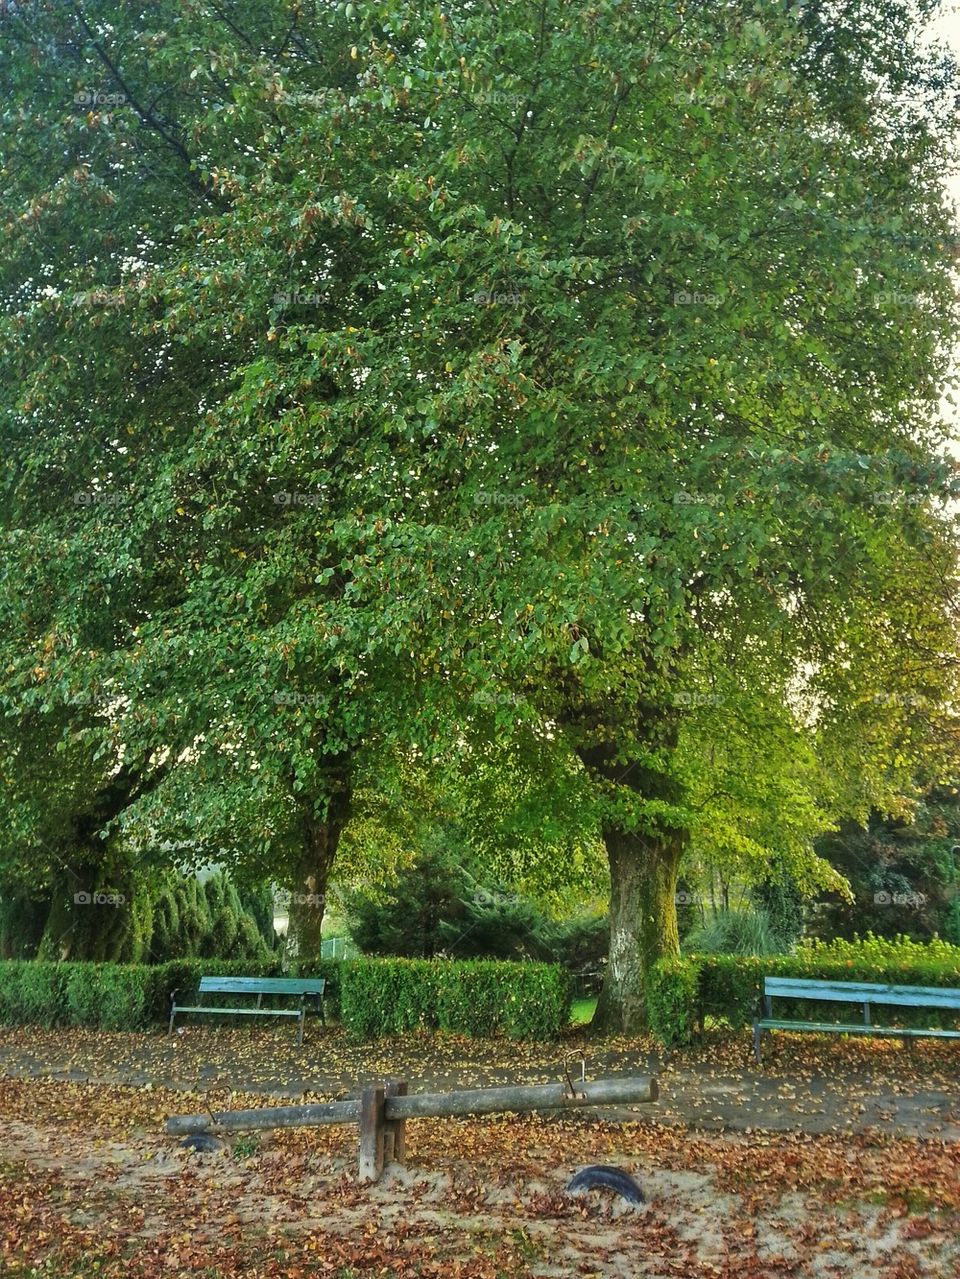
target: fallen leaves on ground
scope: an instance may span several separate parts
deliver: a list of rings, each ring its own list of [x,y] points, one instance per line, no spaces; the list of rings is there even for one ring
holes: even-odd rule
[[[613,1123],[587,1112],[550,1117],[508,1116],[476,1120],[420,1120],[407,1123],[407,1167],[391,1166],[377,1186],[361,1187],[355,1177],[355,1131],[350,1125],[247,1134],[219,1154],[190,1154],[162,1133],[169,1113],[271,1104],[268,1096],[220,1088],[192,1093],[180,1089],[7,1079],[0,1082],[0,1117],[6,1137],[0,1172],[0,1274],[55,1279],[169,1279],[214,1275],[229,1279],[304,1279],[308,1276],[473,1279],[550,1279],[561,1276],[654,1276],[681,1279],[754,1279],[789,1276],[895,1279],[960,1274],[960,1155],[952,1142],[887,1137],[879,1133],[710,1133],[652,1121]],[[574,1168],[595,1162],[619,1164],[634,1173],[651,1202],[639,1211],[596,1193],[574,1198],[563,1193]]]

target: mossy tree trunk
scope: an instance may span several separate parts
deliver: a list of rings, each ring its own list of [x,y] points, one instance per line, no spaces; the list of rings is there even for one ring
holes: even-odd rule
[[[610,947],[607,967],[592,1027],[603,1033],[635,1033],[646,1028],[645,981],[649,970],[658,959],[680,954],[675,899],[678,868],[683,844],[680,838],[658,840],[618,830],[604,832],[611,877],[610,910]]]
[[[677,745],[678,721],[669,710],[644,705],[633,731],[633,762],[626,763],[611,730],[597,710],[581,716],[575,726],[578,733],[594,740],[577,748],[584,765],[605,797],[607,815],[602,831],[610,868],[610,943],[607,967],[592,1028],[602,1033],[634,1034],[647,1028],[645,979],[658,959],[679,955],[676,890],[680,861],[689,834],[682,820],[683,787],[669,771],[669,762]],[[651,802],[651,816],[646,815],[643,804]]]
[[[300,853],[287,887],[290,893],[288,936],[300,963],[319,957],[321,952],[322,928],[329,877],[334,863],[341,836],[351,814],[351,790],[348,770],[344,765],[332,778],[325,809],[304,814],[300,827],[301,838]]]

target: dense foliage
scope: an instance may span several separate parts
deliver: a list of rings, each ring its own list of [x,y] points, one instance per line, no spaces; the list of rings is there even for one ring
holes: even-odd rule
[[[219,846],[259,874],[272,873],[312,905],[294,923],[305,956],[316,952],[326,882],[351,812],[359,762],[398,740],[428,759],[458,753],[466,769],[544,770],[610,861],[612,946],[599,1019],[612,1028],[643,1025],[646,971],[679,948],[674,888],[689,840],[757,880],[775,853],[805,885],[840,886],[840,876],[811,850],[811,835],[841,816],[895,804],[954,699],[955,528],[944,504],[953,487],[939,402],[957,316],[944,185],[956,125],[954,68],[922,44],[911,0],[829,5],[664,5],[647,0],[485,6],[388,0],[360,6],[248,0],[221,6],[41,1],[4,8],[0,272],[0,648],[6,872],[19,883],[56,878],[64,863],[115,877],[162,834],[203,861]]]
[[[454,962],[399,959],[364,959],[345,962],[340,975],[340,1015],[342,1023],[355,1037],[370,1038],[426,1028],[478,1036],[499,1035],[517,1039],[555,1039],[568,1026],[570,1010],[570,985],[568,975],[558,966],[531,962],[517,963],[479,960]]]
[[[658,964],[650,979],[651,1027],[664,1044],[688,1043],[705,1018],[718,1019],[735,1029],[750,1024],[760,1006],[763,976],[770,975],[960,988],[960,947],[943,942],[920,944],[905,937],[891,939],[868,936],[859,940],[804,944],[791,956],[695,955]],[[778,1000],[777,1005],[783,1016],[837,1022],[849,1017],[849,1005]],[[956,1025],[955,1014],[928,1009],[889,1008],[877,1014],[895,1025]]]
[[[179,989],[181,1001],[196,990],[202,975],[231,975],[258,976],[279,975],[279,959],[258,962],[185,959],[162,965],[132,965],[82,962],[0,961],[0,1024],[74,1025],[114,1030],[139,1030],[168,1018],[172,991]]]
[[[81,888],[75,875],[60,876],[45,896],[39,888],[9,887],[0,894],[0,958],[92,959],[115,963],[151,964],[191,955],[264,962],[277,943],[273,922],[273,897],[269,886],[239,891],[229,875],[219,870],[202,877],[128,866],[117,878],[105,883],[102,873],[94,885]]]
[[[447,958],[533,959],[559,963],[575,974],[599,973],[606,954],[608,931],[607,920],[599,914],[577,914],[561,921],[551,917],[536,902],[487,879],[483,881],[464,864],[440,852],[426,850],[398,873],[394,881],[375,890],[355,890],[347,894],[346,903],[350,932],[355,943],[367,954],[430,958],[441,955]]]
[[[850,937],[868,931],[879,936],[893,937],[902,934],[924,941],[938,934],[950,942],[960,945],[960,805],[956,786],[943,785],[928,789],[909,817],[886,818],[874,811],[865,827],[847,822],[838,832],[820,838],[817,850],[845,877],[851,888],[851,897],[825,896],[811,915],[809,929],[822,939],[838,936]]]
[[[313,963],[302,974],[326,978],[325,1004],[355,1037],[367,1038],[419,1029],[434,1029],[478,1036],[499,1035],[520,1039],[545,1039],[559,1036],[570,1020],[570,984],[568,974],[559,966],[536,963],[427,961],[359,959]],[[181,1003],[190,999],[203,975],[280,976],[279,957],[258,962],[190,958],[159,965],[100,964],[80,962],[0,961],[0,1024],[72,1025],[114,1030],[137,1030],[166,1021],[174,989]],[[242,996],[217,996],[217,1005],[250,1006]],[[279,997],[264,996],[264,1006],[290,1007]]]

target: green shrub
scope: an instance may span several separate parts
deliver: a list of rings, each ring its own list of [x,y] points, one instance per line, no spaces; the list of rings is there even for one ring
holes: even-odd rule
[[[100,989],[100,975],[109,965],[87,962],[70,962],[61,965],[64,988],[64,1023],[78,1027],[99,1027]]]
[[[647,980],[646,995],[650,1028],[666,1047],[688,1044],[693,1036],[698,1009],[698,963],[689,959],[664,959],[655,964]]]
[[[697,997],[699,1018],[709,1016],[722,1019],[735,1029],[752,1022],[759,1006],[763,977],[781,971],[770,959],[751,955],[719,955],[706,954],[698,956],[698,986]]]
[[[30,1024],[48,1027],[64,1023],[66,1006],[65,987],[67,965],[35,960],[0,961],[0,1022],[7,1025]]]
[[[436,985],[434,965],[429,960],[399,959],[388,960],[359,959],[346,962],[341,970],[340,1018],[351,1034],[358,1038],[370,1038],[424,1028],[430,1025],[435,1015],[438,994]]]
[[[19,1019],[24,1023],[48,1027],[60,1024],[65,1020],[65,965],[49,962],[25,961],[22,966],[19,981]]]
[[[544,1039],[556,1036],[569,1019],[570,983],[568,975],[558,966],[534,963],[510,964],[483,960],[453,965],[438,961],[436,1024],[440,1029],[475,1036],[491,1036],[503,1034],[512,1039]]]
[[[394,884],[375,892],[356,890],[347,895],[345,903],[349,932],[355,944],[364,954],[416,958],[433,958],[555,961],[561,947],[578,943],[572,928],[565,937],[564,928],[549,918],[534,901],[509,890],[506,886],[477,880],[448,850],[429,849],[422,851]]]
[[[341,967],[340,1012],[342,1022],[356,1038],[370,1038],[419,1029],[437,1029],[477,1036],[504,1035],[513,1039],[555,1037],[566,1026],[569,1016],[570,992],[568,975],[558,966],[528,962],[518,963],[491,960],[459,961],[397,959],[361,959],[344,962]]]
[[[133,1030],[145,1028],[153,1020],[154,990],[158,974],[156,967],[141,965],[96,964],[79,962],[60,965],[64,983],[64,1000],[65,1020],[69,1025],[94,1027],[109,1030]]]
[[[751,891],[751,897],[756,908],[765,911],[777,950],[789,953],[796,947],[803,933],[805,921],[805,899],[796,881],[786,873],[777,878],[768,880],[754,886]]]
[[[430,958],[449,945],[449,928],[462,924],[470,889],[463,869],[445,852],[429,849],[422,852],[402,873],[395,884],[377,893],[357,890],[348,894],[345,902],[349,929],[352,939],[363,952],[382,955]]]
[[[684,946],[685,953],[696,954],[766,955],[779,953],[783,947],[766,911],[761,909],[745,910],[722,910],[686,938]]]
[[[178,988],[181,1001],[193,996],[203,975],[281,976],[279,956],[260,963],[199,958],[176,960],[164,965],[128,965],[86,962],[0,961],[0,1024],[70,1025],[116,1030],[136,1030],[167,1019],[172,991]],[[326,976],[334,1008],[336,1004],[338,965],[331,962],[311,966],[309,975]],[[242,997],[217,997],[229,1006],[232,998],[237,1007],[250,1002]],[[282,997],[277,997],[277,1006],[283,1006]],[[265,997],[265,1005],[270,1007],[270,997]]]
[[[750,1023],[759,1009],[764,976],[791,976],[813,979],[960,988],[960,948],[939,940],[922,944],[905,937],[882,938],[869,935],[861,939],[806,943],[800,946],[795,954],[766,957],[719,955],[697,955],[699,1016],[719,1019],[736,1029]],[[842,1021],[859,1015],[857,1006],[829,1001],[775,1000],[774,1009],[781,1017],[805,1020]],[[953,1026],[956,1022],[956,1014],[932,1009],[911,1009],[892,1006],[880,1009],[876,1020],[892,1025]]]
[[[0,1024],[11,1025],[19,1024],[23,1021],[20,995],[22,971],[28,961],[16,960],[0,961]]]

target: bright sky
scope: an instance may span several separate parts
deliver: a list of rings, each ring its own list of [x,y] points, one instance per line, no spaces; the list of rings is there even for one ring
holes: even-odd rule
[[[931,33],[949,45],[960,60],[960,4],[947,0],[938,19],[930,26]],[[960,451],[960,405],[952,408],[947,404],[943,404],[943,410],[945,419],[953,422],[958,451]],[[948,188],[960,208],[960,173],[954,171],[948,183]],[[958,335],[954,363],[960,367],[960,335]]]

